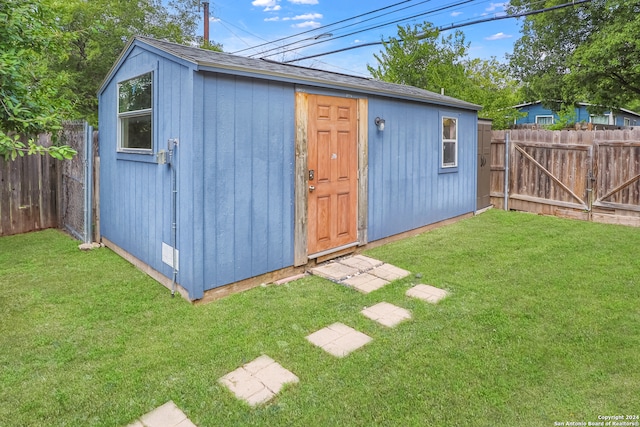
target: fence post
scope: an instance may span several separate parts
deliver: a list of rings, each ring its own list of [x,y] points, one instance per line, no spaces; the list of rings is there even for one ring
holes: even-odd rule
[[[92,158],[93,134],[93,128],[84,120],[84,157],[83,161],[85,170],[84,173],[84,225],[84,243],[90,243],[92,238],[92,196],[93,184],[92,180],[93,174]]]
[[[509,131],[505,131],[505,161],[504,184],[504,210],[508,212],[509,184],[509,155],[510,147],[509,149],[510,141],[510,135]]]

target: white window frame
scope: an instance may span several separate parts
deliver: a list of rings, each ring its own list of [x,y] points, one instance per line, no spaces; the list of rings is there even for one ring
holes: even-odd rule
[[[458,117],[446,116],[442,115],[441,118],[441,123],[440,134],[442,138],[441,149],[441,169],[447,169],[454,168],[458,167],[458,127],[459,119]],[[447,119],[455,121],[455,138],[450,138],[446,139],[444,136],[444,123]],[[453,143],[454,148],[453,152],[454,156],[454,162],[452,163],[445,164],[445,143]]]
[[[538,125],[552,125],[555,123],[555,119],[553,115],[536,115],[535,118],[535,124]],[[548,119],[550,118],[551,119],[551,123],[540,123],[540,119]]]
[[[603,125],[607,125],[611,124],[611,115],[610,113],[608,114],[594,115],[590,115],[590,123]],[[593,118],[597,118],[600,117],[606,118],[606,123],[599,122],[595,122]]]
[[[155,84],[153,71],[149,71],[121,81],[117,85],[117,98],[116,102],[117,124],[117,149],[119,152],[132,153],[141,153],[148,154],[153,152],[154,146],[154,128],[153,109]],[[148,74],[151,76],[151,99],[150,108],[139,110],[120,112],[120,89],[121,85],[132,80],[145,76]],[[126,119],[149,116],[151,124],[151,139],[149,148],[132,148],[123,146],[123,119]]]
[[[624,117],[626,118],[623,119],[623,123],[625,127],[630,127],[631,125],[631,120],[632,119]]]

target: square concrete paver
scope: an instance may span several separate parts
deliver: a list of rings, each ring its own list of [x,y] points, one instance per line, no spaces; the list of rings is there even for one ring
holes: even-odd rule
[[[410,272],[400,268],[394,266],[390,264],[385,263],[378,267],[377,267],[370,271],[368,273],[385,280],[390,281],[402,278],[408,276]]]
[[[356,275],[359,271],[358,269],[336,262],[331,262],[314,268],[310,270],[312,274],[326,278],[330,280],[337,281],[341,281],[345,279],[350,276]]]
[[[240,399],[244,400],[253,406],[266,402],[275,396],[286,383],[295,383],[299,381],[297,376],[284,368],[268,356],[264,355],[224,376],[219,379],[219,382],[228,388]]]
[[[343,357],[355,350],[363,346],[372,340],[369,336],[341,323],[335,323],[307,336],[307,340],[331,354],[337,357]]]
[[[411,313],[405,309],[386,302],[381,302],[373,306],[364,309],[360,312],[367,317],[387,327],[393,327],[403,321],[411,318]]]
[[[169,401],[141,417],[139,420],[129,425],[129,427],[196,427],[187,417],[175,404],[173,401]]]
[[[362,255],[356,255],[340,260],[339,263],[346,265],[350,267],[355,268],[362,272],[367,271],[371,269],[382,265],[384,262]]]
[[[384,286],[390,282],[367,273],[363,273],[344,280],[341,282],[354,288],[361,292],[366,294],[376,290]]]
[[[410,297],[414,297],[432,303],[436,303],[448,295],[446,291],[442,289],[431,286],[432,285],[419,284],[407,290],[406,295]]]

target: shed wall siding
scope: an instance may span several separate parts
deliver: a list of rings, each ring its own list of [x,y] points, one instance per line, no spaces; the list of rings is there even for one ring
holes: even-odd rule
[[[373,241],[463,214],[474,211],[476,196],[476,180],[477,122],[475,112],[461,111],[413,103],[376,98],[369,98],[369,209],[368,214],[369,240]],[[458,171],[451,173],[439,173],[441,138],[440,115],[458,117]],[[387,124],[383,132],[378,131],[373,123],[376,116],[384,118]]]
[[[294,89],[292,85],[247,78],[211,74],[203,76],[204,117],[202,130],[204,178],[193,185],[204,185],[203,198],[203,229],[204,242],[203,273],[206,290],[293,265],[294,131]]]
[[[168,277],[172,276],[172,268],[162,262],[162,242],[171,243],[171,175],[169,166],[152,162],[154,155],[129,155],[127,160],[117,153],[117,83],[148,71],[154,71],[153,132],[154,153],[161,149],[166,149],[168,138],[189,138],[190,118],[184,108],[190,92],[189,83],[189,69],[139,48],[134,48],[118,70],[116,75],[101,94],[99,118],[100,130],[101,180],[100,196],[101,212],[101,234],[120,247]],[[188,254],[181,253],[181,270],[189,271]],[[134,161],[141,158],[147,161]]]

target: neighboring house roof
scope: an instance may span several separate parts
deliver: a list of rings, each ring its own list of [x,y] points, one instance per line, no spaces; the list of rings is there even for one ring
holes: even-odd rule
[[[624,108],[614,108],[614,110],[622,112],[639,117],[640,117],[640,113],[635,112]],[[534,101],[536,102],[521,103],[523,104],[514,105],[513,108],[517,108],[516,109],[532,105],[542,104],[542,101]],[[595,104],[588,103],[584,102],[579,102],[575,105],[588,107],[590,106],[594,106]]]
[[[196,70],[201,71],[223,72],[253,76],[265,76],[275,79],[291,81],[303,84],[316,83],[326,87],[340,88],[410,100],[479,111],[481,106],[447,96],[410,86],[385,82],[368,78],[354,76],[282,63],[268,60],[257,59],[217,52],[155,39],[147,37],[137,36],[130,40],[101,85],[98,93],[102,92],[113,76],[129,50],[132,46],[140,43],[157,49],[193,65]]]

